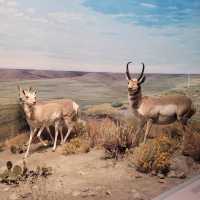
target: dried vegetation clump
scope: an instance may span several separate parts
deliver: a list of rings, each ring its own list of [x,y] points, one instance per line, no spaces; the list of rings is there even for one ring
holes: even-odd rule
[[[73,138],[75,139],[71,139],[70,142],[67,143],[62,146],[62,153],[63,155],[67,155],[81,153],[88,153],[90,150],[90,146],[88,141],[84,139],[80,138]]]
[[[113,122],[113,121],[108,118],[101,120],[92,120],[88,122],[87,127],[87,132],[90,143],[92,147],[96,146],[105,148],[106,156],[106,157],[115,158],[117,159],[119,154],[124,154],[128,148],[129,149],[132,146],[133,142],[132,140],[134,131],[134,126],[130,123],[123,124]]]
[[[27,143],[27,142],[29,138],[29,133],[22,133],[20,134],[19,134],[12,138],[7,140],[6,142],[5,140],[5,147],[12,148],[10,147],[16,146],[14,147],[19,146],[21,146]]]
[[[143,172],[147,173],[151,171],[156,171],[154,172],[166,174],[169,170],[170,164],[170,159],[172,155],[179,147],[179,143],[178,141],[168,137],[166,135],[162,135],[157,138],[150,140],[148,140],[146,144],[140,144],[138,148],[137,146],[134,151],[130,154],[130,159],[131,161],[135,166],[137,170]]]

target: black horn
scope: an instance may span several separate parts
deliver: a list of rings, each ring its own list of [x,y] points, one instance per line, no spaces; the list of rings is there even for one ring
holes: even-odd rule
[[[133,62],[128,62],[126,68],[126,78],[129,80],[131,80],[131,77],[129,71],[129,64]]]
[[[145,67],[144,63],[141,63],[143,68],[142,67],[142,71],[140,75],[137,80],[140,81],[140,80],[143,76],[145,68]]]

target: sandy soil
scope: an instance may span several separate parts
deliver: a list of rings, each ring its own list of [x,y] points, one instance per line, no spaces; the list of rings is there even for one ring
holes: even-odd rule
[[[36,168],[38,165],[43,166],[49,166],[53,168],[53,174],[47,178],[39,180],[33,185],[29,183],[21,184],[17,187],[0,184],[0,200],[30,199],[79,199],[92,199],[96,200],[109,199],[116,199],[120,200],[133,199],[151,199],[157,196],[163,192],[185,181],[186,179],[167,178],[161,179],[157,177],[139,173],[131,166],[129,164],[127,160],[113,161],[115,160],[107,160],[103,159],[104,152],[101,150],[93,150],[86,154],[73,155],[67,156],[61,155],[58,147],[57,152],[52,152],[50,148],[39,151],[34,151],[27,160],[27,164],[29,168]],[[0,153],[0,172],[4,170],[6,161],[12,160],[14,164],[22,164],[23,159],[23,155],[12,154],[8,149]]]

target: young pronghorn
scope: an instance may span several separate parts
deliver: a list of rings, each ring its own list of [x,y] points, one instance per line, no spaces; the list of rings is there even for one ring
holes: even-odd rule
[[[136,143],[138,142],[137,140],[140,133],[145,124],[147,124],[143,143],[145,143],[149,132],[151,128],[152,124],[168,124],[172,123],[176,121],[180,122],[184,130],[186,125],[188,121],[192,116],[195,112],[195,109],[192,103],[191,99],[186,96],[182,95],[164,96],[158,97],[142,96],[141,86],[145,79],[144,72],[145,66],[142,62],[142,71],[137,79],[132,79],[129,72],[129,64],[133,62],[128,62],[126,68],[126,77],[128,81],[128,96],[129,104],[134,114],[139,121],[139,126],[136,132]]]
[[[29,140],[27,150],[25,154],[25,158],[28,156],[30,147],[32,140],[33,136],[37,133],[37,135],[40,140],[43,144],[45,144],[40,137],[41,134],[45,127],[48,131],[50,133],[48,126],[54,126],[55,128],[55,138],[53,147],[53,151],[55,151],[57,142],[57,137],[60,130],[61,138],[61,143],[64,143],[67,139],[75,124],[78,118],[79,106],[73,101],[69,99],[60,100],[54,101],[50,101],[36,102],[36,95],[37,91],[32,89],[26,90],[24,90],[19,87],[19,97],[23,107],[26,117],[26,119],[29,125],[31,131]],[[64,126],[67,126],[68,130],[66,135],[64,139],[63,138],[62,130]]]

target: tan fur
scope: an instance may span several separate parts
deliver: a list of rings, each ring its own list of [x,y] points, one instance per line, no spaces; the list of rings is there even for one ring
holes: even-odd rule
[[[31,131],[28,147],[25,156],[26,157],[28,156],[30,145],[33,137],[36,133],[37,131],[37,135],[41,142],[45,145],[45,144],[40,137],[41,134],[45,127],[48,131],[51,137],[52,137],[49,130],[48,126],[54,126],[55,128],[55,138],[54,142],[53,151],[55,151],[56,147],[58,132],[59,131],[60,131],[62,143],[64,143],[68,137],[72,129],[73,129],[74,123],[78,118],[78,114],[79,106],[73,101],[69,99],[58,100],[38,102],[36,100],[36,91],[32,91],[30,88],[28,92],[19,88],[20,95],[19,95],[24,109],[27,121],[30,127]],[[64,126],[68,127],[68,131],[64,139],[63,140],[62,130]]]
[[[152,124],[168,124],[172,123],[176,121],[180,122],[183,127],[187,125],[187,121],[194,115],[195,109],[190,98],[186,96],[182,95],[164,96],[158,97],[142,96],[141,87],[142,83],[145,81],[145,77],[143,74],[145,66],[142,62],[143,68],[142,73],[138,79],[131,79],[129,72],[128,65],[132,62],[128,62],[127,67],[126,75],[128,82],[128,94],[129,104],[134,114],[139,120],[139,127],[136,132],[136,139],[146,123],[148,125],[145,132],[144,143],[149,132],[151,128]]]

